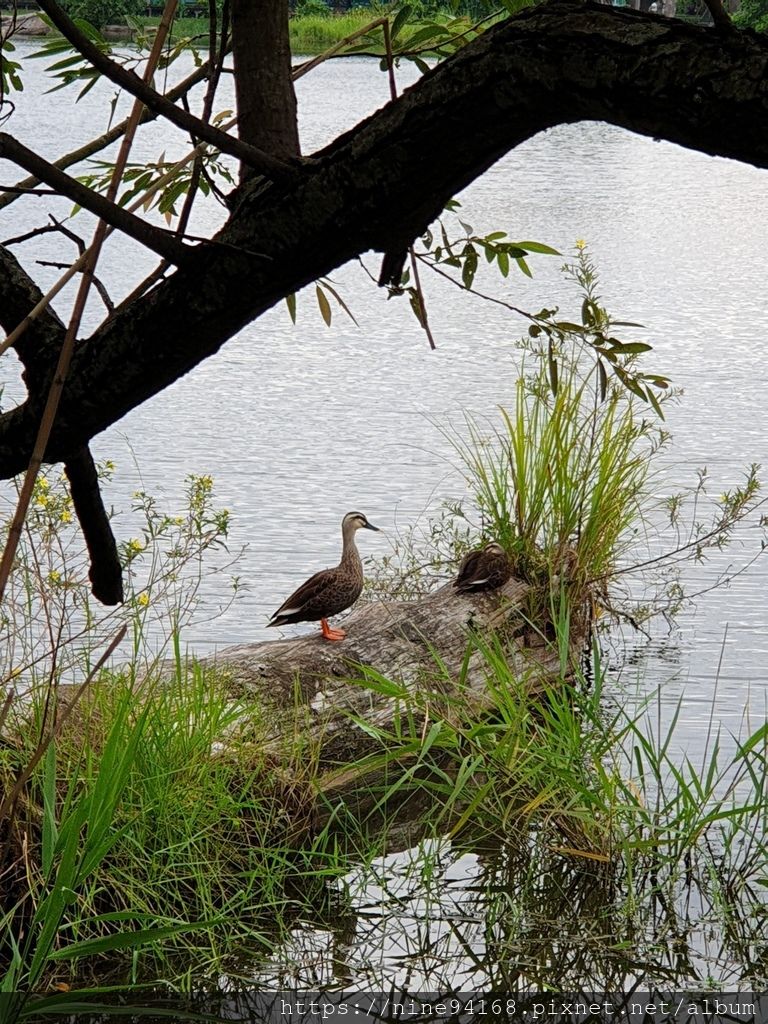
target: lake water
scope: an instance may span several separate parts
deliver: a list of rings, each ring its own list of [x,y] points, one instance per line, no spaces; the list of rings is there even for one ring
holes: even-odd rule
[[[208,615],[227,590],[209,592],[209,607],[185,639],[195,652],[274,637],[263,625],[284,597],[308,574],[337,560],[341,515],[356,507],[392,535],[407,524],[425,520],[444,498],[462,496],[461,483],[438,427],[468,411],[481,416],[512,400],[518,358],[513,345],[525,324],[426,275],[430,319],[438,346],[433,353],[404,302],[389,302],[354,264],[332,276],[359,323],[357,328],[339,310],[329,331],[321,320],[311,288],[299,295],[296,327],[282,305],[243,330],[217,355],[94,441],[95,454],[119,465],[106,502],[125,511],[138,484],[175,505],[188,472],[213,474],[218,497],[232,512],[231,548],[246,547],[236,569],[247,588],[219,619]],[[654,350],[647,362],[686,391],[666,417],[674,439],[656,489],[659,496],[695,483],[695,469],[707,466],[714,495],[737,483],[749,462],[768,464],[768,404],[763,378],[767,320],[764,297],[768,172],[586,122],[545,132],[503,159],[461,195],[465,217],[480,231],[505,229],[513,239],[536,239],[566,252],[584,238],[601,271],[601,294],[613,315],[643,323]],[[658,622],[650,639],[628,636],[629,651],[614,645],[613,694],[623,700],[661,687],[662,719],[683,697],[677,744],[696,749],[715,700],[715,719],[734,734],[765,720],[768,668],[765,560],[760,559],[727,587],[705,592],[672,623]],[[387,101],[387,82],[373,61],[354,59],[325,65],[298,83],[303,151],[313,151]],[[17,110],[5,129],[53,158],[105,128],[110,87],[97,87],[77,106],[69,89],[45,97],[42,61],[25,61],[25,93],[13,97]],[[532,281],[513,273],[504,284],[487,274],[478,285],[529,311],[556,304],[573,320],[574,289],[561,277],[562,259],[534,256]],[[690,591],[706,591],[729,566],[738,567],[758,552],[761,534],[755,518],[730,549],[703,565],[682,570]],[[99,271],[119,297],[154,264],[130,243],[110,241]],[[14,249],[43,285],[54,281],[55,270],[33,267],[33,258],[62,259],[61,240],[45,235],[35,244]],[[30,198],[1,212],[3,239],[43,222],[43,207]],[[185,153],[184,139],[152,126],[134,150],[138,159]],[[204,233],[223,218],[220,208],[210,202],[198,207],[191,230]],[[362,536],[363,554],[384,555],[386,534]],[[2,369],[11,382],[6,396],[19,393],[13,357],[5,356]],[[22,175],[0,163],[0,181],[12,182]],[[90,222],[81,213],[72,226],[87,236]],[[125,515],[116,528],[122,540],[133,524]],[[104,314],[92,301],[88,320],[93,326]],[[365,264],[375,273],[379,261],[369,255]],[[28,57],[33,45],[19,44],[18,53]],[[56,307],[67,315],[67,296]],[[402,70],[402,86],[413,72]]]

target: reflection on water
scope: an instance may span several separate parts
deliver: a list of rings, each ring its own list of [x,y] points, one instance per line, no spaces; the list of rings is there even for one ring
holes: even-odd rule
[[[687,988],[705,983],[725,990],[765,985],[768,974],[768,951],[758,902],[740,901],[741,914],[724,929],[713,890],[702,889],[692,880],[680,890],[677,906],[669,906],[661,893],[649,898],[650,879],[638,878],[633,885],[611,865],[563,857],[548,851],[548,842],[536,835],[509,845],[474,853],[444,840],[426,840],[404,852],[392,854],[347,876],[340,891],[342,902],[330,922],[297,924],[267,963],[249,979],[260,988],[336,989],[442,991],[448,983],[456,991],[578,990],[586,984],[607,991],[626,991],[633,987]]]
[[[357,507],[382,526],[413,521],[462,488],[445,443],[429,418],[442,422],[465,409],[481,416],[511,398],[518,361],[513,342],[523,328],[496,307],[463,300],[442,280],[426,281],[438,351],[431,354],[405,303],[387,302],[355,265],[333,276],[361,327],[339,315],[326,331],[309,288],[299,296],[297,327],[280,307],[243,330],[221,353],[97,439],[94,452],[120,464],[106,501],[125,512],[138,485],[177,502],[188,472],[213,473],[221,501],[233,510],[232,548],[248,545],[237,570],[244,585],[242,596],[221,618],[202,622],[185,638],[195,651],[267,638],[263,624],[299,580],[338,557],[340,515]],[[506,157],[462,194],[466,217],[480,230],[506,228],[512,237],[538,239],[567,251],[576,238],[586,238],[603,275],[603,297],[616,315],[643,322],[655,349],[648,362],[686,389],[684,399],[667,413],[675,443],[657,486],[660,495],[694,482],[694,469],[707,464],[718,491],[736,483],[746,462],[768,463],[768,404],[761,384],[763,364],[766,172],[643,139],[605,125],[580,124],[545,132]],[[297,927],[264,975],[309,984],[367,980],[386,964],[388,973],[415,985],[436,983],[448,969],[464,984],[529,979],[563,985],[586,970],[591,977],[629,981],[642,964],[622,964],[625,941],[674,971],[673,955],[658,957],[670,935],[662,918],[647,918],[639,941],[630,922],[614,918],[606,882],[561,864],[545,877],[526,878],[524,854],[479,855],[439,845],[393,856],[344,882],[345,913],[331,930]],[[747,705],[754,720],[765,716],[768,652],[765,563],[760,562],[728,588],[706,592],[672,624],[657,623],[651,642],[635,634],[613,657],[615,700],[631,700],[662,685],[661,712],[668,717],[683,700],[675,743],[693,747],[712,712],[735,735],[742,730]],[[299,83],[304,151],[318,147],[387,100],[387,85],[374,64],[361,59],[326,65]],[[76,107],[66,91],[39,99],[45,87],[39,62],[27,61],[25,83],[10,130],[52,158],[103,128],[105,89],[96,88]],[[529,310],[573,301],[553,259],[534,259],[534,279],[480,280],[481,286]],[[675,957],[690,960],[689,976],[734,979],[731,954],[712,955],[703,931],[675,934]],[[153,263],[129,242],[108,245],[100,273],[114,289],[128,289]],[[726,568],[752,556],[758,533],[747,529],[736,547],[684,572],[689,589],[704,592]],[[185,148],[181,135],[155,125],[143,132],[136,157],[175,156]],[[41,215],[31,200],[3,212],[3,238],[38,224]],[[223,218],[215,204],[200,205],[190,229],[202,235]],[[34,258],[61,259],[58,239],[38,238]],[[6,355],[2,368],[17,395],[15,363]],[[121,539],[131,535],[132,519],[127,513],[117,521]],[[35,267],[37,280],[50,285],[54,271]],[[95,301],[88,310],[91,325],[104,315]],[[381,556],[387,541],[378,534],[370,549]],[[229,599],[212,585],[211,605]],[[74,226],[86,233],[87,217],[81,213]]]

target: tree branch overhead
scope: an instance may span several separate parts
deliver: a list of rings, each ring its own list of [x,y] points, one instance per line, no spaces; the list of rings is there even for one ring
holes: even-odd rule
[[[497,25],[431,71],[397,99],[306,161],[289,181],[250,180],[237,191],[229,220],[213,241],[221,244],[192,249],[188,262],[139,301],[122,309],[90,338],[79,344],[46,459],[60,460],[218,350],[226,340],[281,299],[368,250],[391,252],[404,249],[438,216],[446,201],[511,149],[541,131],[558,124],[597,119],[705,152],[768,166],[768,40],[749,32],[723,33],[625,10],[570,0],[553,0]],[[39,407],[34,395],[25,405],[0,417],[0,474],[6,477],[21,470],[29,450]]]

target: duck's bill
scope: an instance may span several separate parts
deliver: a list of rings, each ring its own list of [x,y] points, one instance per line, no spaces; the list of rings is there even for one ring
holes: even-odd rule
[[[375,532],[380,532],[380,529],[369,522],[365,522],[365,528],[369,529]]]

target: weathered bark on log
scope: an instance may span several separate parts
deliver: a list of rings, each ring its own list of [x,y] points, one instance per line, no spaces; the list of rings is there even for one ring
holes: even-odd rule
[[[410,706],[418,725],[456,713],[450,709],[456,698],[479,714],[493,706],[486,682],[488,670],[480,648],[468,649],[472,635],[487,637],[492,631],[502,640],[512,669],[532,689],[555,677],[560,669],[557,647],[543,641],[524,616],[532,593],[529,584],[513,578],[499,590],[488,594],[459,595],[450,584],[415,602],[377,601],[354,610],[342,623],[348,637],[343,642],[327,642],[317,633],[311,636],[230,647],[204,662],[228,673],[233,696],[253,694],[268,711],[276,751],[285,751],[286,736],[294,735],[297,719],[303,719],[304,734],[319,746],[321,766],[346,764],[381,748],[377,740],[353,721],[355,717],[384,730],[391,728],[403,700],[374,691],[359,682],[363,665],[401,686],[408,695],[424,698]]]

